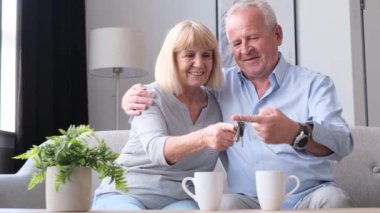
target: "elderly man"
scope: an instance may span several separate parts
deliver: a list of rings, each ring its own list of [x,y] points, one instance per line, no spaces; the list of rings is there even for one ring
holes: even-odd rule
[[[288,63],[281,54],[278,49],[282,42],[283,36],[281,26],[277,24],[276,15],[269,4],[261,0],[239,0],[228,10],[225,22],[228,40],[232,47],[235,60],[238,65],[225,71],[226,84],[222,90],[213,92],[218,101],[225,122],[243,121],[247,123],[241,144],[237,143],[227,149],[225,165],[228,177],[229,194],[225,194],[220,209],[231,209],[260,208],[257,196],[255,181],[255,170],[281,170],[289,175],[293,174],[300,178],[301,184],[298,190],[283,202],[282,208],[328,208],[351,207],[353,203],[343,190],[338,187],[334,181],[334,170],[336,163],[352,151],[353,143],[349,129],[341,115],[342,109],[338,101],[333,83],[329,77]],[[139,84],[132,87],[125,95],[123,99],[123,108],[130,115],[137,115],[149,105],[153,103],[154,95],[148,92]]]

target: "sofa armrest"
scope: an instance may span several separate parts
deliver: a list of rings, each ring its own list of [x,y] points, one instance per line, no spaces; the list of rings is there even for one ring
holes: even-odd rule
[[[27,189],[30,179],[31,171],[34,167],[34,163],[31,159],[26,161],[22,168],[15,174],[0,174],[0,187],[1,191],[0,196],[0,208],[45,208],[45,184],[43,183],[37,185],[34,189],[30,190]]]

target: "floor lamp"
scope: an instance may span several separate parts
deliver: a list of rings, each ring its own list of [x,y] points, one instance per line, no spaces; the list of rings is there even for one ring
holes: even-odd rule
[[[115,124],[115,128],[118,129],[119,99],[119,84],[120,78],[130,78],[139,77],[147,74],[146,63],[146,35],[142,32],[123,27],[108,27],[106,28],[102,28],[91,30],[89,38],[89,70],[91,74],[101,77],[115,78],[116,84],[116,101]]]

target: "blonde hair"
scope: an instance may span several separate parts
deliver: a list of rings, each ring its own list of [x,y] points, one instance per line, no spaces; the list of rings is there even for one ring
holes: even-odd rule
[[[200,23],[186,20],[179,23],[172,28],[168,33],[164,41],[156,61],[155,70],[155,79],[158,84],[164,91],[176,94],[182,94],[183,89],[176,71],[177,69],[175,57],[176,53],[191,47],[196,47],[208,49],[211,49],[213,53],[213,68],[210,77],[204,86],[214,89],[219,89],[223,87],[223,75],[221,69],[221,58],[218,46],[218,42],[212,32],[204,25]]]

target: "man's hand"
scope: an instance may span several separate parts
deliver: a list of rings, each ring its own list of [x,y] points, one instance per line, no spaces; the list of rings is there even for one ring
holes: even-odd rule
[[[263,141],[269,144],[278,144],[283,143],[292,144],[299,131],[299,124],[289,118],[279,110],[274,108],[263,108],[258,115],[233,115],[232,118],[233,120],[238,121],[251,122],[253,127],[257,132],[260,137],[261,137]]]
[[[136,116],[140,115],[142,111],[146,110],[148,107],[154,103],[154,97],[155,97],[154,93],[150,92],[149,93],[143,85],[143,84],[140,83],[133,85],[124,95],[122,99],[122,107],[126,114],[130,116]]]

